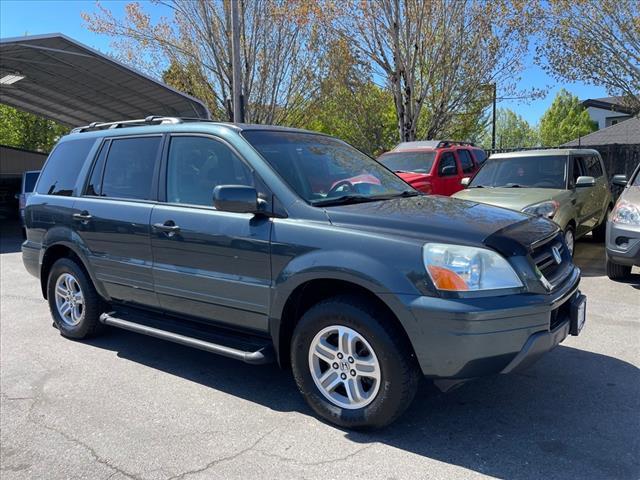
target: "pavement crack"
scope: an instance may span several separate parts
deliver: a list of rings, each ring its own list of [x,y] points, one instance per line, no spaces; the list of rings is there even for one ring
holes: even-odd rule
[[[268,436],[272,434],[278,428],[276,427],[260,436],[249,446],[230,455],[216,459],[199,468],[183,472],[168,478],[167,480],[180,480],[189,475],[201,473],[221,463],[234,460],[250,451],[254,450],[257,445]]]
[[[301,462],[295,459],[277,454],[264,451],[265,450],[255,450],[258,452],[268,457],[277,459],[284,462],[293,464],[301,466],[319,466],[332,463],[344,461],[348,460],[358,455],[364,451],[374,446],[374,444],[370,444],[358,449],[352,453],[339,457],[333,458],[328,460],[324,460],[316,462]]]

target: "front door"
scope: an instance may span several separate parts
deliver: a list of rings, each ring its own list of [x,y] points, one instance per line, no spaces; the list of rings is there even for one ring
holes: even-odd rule
[[[440,154],[437,167],[437,173],[438,177],[437,182],[434,182],[437,187],[433,193],[448,196],[462,189],[460,182],[461,178],[461,174],[455,157],[453,151],[445,151]]]
[[[570,187],[572,190],[572,197],[571,202],[575,205],[577,229],[576,230],[576,237],[580,237],[586,233],[592,228],[591,224],[592,208],[592,187],[576,187],[576,182],[578,177],[588,175],[582,157],[571,157],[572,170],[572,174],[570,178]]]
[[[75,202],[73,220],[75,230],[82,240],[92,269],[98,281],[101,281],[110,298],[149,306],[158,306],[154,292],[151,267],[152,257],[150,242],[150,217],[155,202],[157,175],[161,150],[162,136],[156,135],[119,138],[105,141],[93,166],[91,175],[83,193]]]
[[[264,332],[268,331],[269,292],[271,279],[270,262],[270,244],[271,220],[265,217],[217,211],[213,206],[213,189],[219,185],[256,185],[254,173],[226,143],[210,136],[174,135],[170,139],[161,177],[161,202],[154,208],[151,216],[153,261],[155,288],[161,307],[167,311],[191,315],[205,320]]]

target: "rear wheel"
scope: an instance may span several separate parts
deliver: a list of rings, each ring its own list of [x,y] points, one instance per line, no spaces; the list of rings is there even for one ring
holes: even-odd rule
[[[630,276],[631,272],[631,266],[617,264],[613,262],[607,258],[606,263],[606,269],[607,275],[610,279],[615,280],[622,280],[626,279]]]
[[[76,339],[80,339],[92,336],[100,332],[103,326],[99,321],[99,315],[104,312],[104,304],[84,270],[73,260],[69,258],[61,258],[54,263],[49,272],[47,288],[49,306],[55,325],[63,336]]]
[[[381,427],[392,422],[406,410],[415,395],[420,377],[420,371],[410,345],[402,333],[395,329],[391,320],[363,300],[352,296],[340,296],[320,302],[305,313],[296,327],[292,341],[292,370],[299,389],[313,410],[323,418],[337,425],[350,428]]]

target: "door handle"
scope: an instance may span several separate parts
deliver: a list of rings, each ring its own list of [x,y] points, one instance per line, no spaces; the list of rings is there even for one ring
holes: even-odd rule
[[[171,236],[180,231],[180,227],[176,225],[173,221],[169,220],[163,223],[156,223],[152,225],[155,230],[163,232]]]
[[[86,223],[87,222],[93,218],[92,215],[90,215],[88,211],[85,210],[79,213],[75,213],[72,215],[75,220],[78,220]]]

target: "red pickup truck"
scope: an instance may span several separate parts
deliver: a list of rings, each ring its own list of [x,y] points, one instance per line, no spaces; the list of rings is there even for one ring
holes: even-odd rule
[[[378,157],[378,161],[393,171],[404,180],[416,189],[427,194],[451,195],[462,189],[461,180],[466,177],[472,177],[487,157],[483,150],[467,142],[443,141],[416,141],[401,143],[391,151]]]

